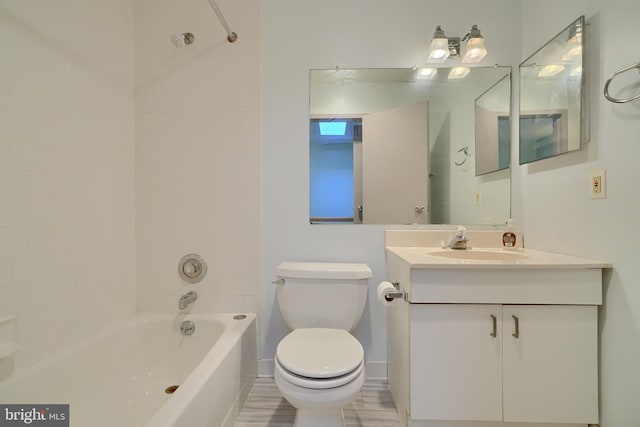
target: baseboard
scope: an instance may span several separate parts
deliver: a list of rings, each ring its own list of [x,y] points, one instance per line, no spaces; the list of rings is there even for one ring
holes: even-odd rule
[[[274,375],[274,360],[272,359],[260,359],[258,362],[258,376],[259,378],[268,377],[273,377]]]
[[[387,380],[387,361],[370,361],[365,363],[366,379],[371,380]]]
[[[371,380],[387,380],[387,361],[372,361],[370,362],[365,362],[366,379]],[[274,371],[274,359],[261,359],[258,363],[258,377],[273,377]]]

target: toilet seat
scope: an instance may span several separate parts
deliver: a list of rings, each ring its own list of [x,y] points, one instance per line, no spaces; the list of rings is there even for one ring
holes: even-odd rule
[[[340,387],[350,383],[360,376],[364,368],[364,363],[362,362],[358,365],[356,369],[349,373],[341,376],[330,378],[311,378],[298,375],[289,371],[281,365],[277,357],[275,358],[275,369],[285,381],[297,386],[310,389],[328,389]]]
[[[336,387],[347,383],[357,376],[363,368],[364,351],[358,340],[346,331],[341,329],[317,328],[303,328],[295,330],[285,337],[279,344],[276,351],[276,367],[280,367],[283,374],[290,382],[309,388],[327,388]]]

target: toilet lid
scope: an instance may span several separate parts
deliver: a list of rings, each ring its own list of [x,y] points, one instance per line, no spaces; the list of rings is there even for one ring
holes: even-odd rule
[[[362,363],[364,352],[360,343],[347,330],[320,328],[304,328],[294,330],[283,339],[279,344],[276,351],[276,355],[279,362],[284,368],[295,374],[310,378],[331,378],[345,375],[353,371]]]

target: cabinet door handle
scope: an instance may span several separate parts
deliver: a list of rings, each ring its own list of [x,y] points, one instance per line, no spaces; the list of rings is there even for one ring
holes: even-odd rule
[[[495,315],[491,314],[490,316],[492,320],[492,333],[489,335],[495,338],[497,335],[497,319]]]
[[[517,339],[519,338],[519,319],[517,316],[513,315],[512,316],[514,320],[514,324],[515,332],[511,335]]]

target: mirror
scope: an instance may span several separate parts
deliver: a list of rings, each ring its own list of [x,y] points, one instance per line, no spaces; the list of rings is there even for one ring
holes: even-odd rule
[[[409,69],[340,69],[310,70],[310,223],[414,224],[503,224],[510,215],[510,180],[508,131],[502,142],[497,139],[510,119],[510,85],[511,67],[496,67]],[[481,147],[475,143],[476,106],[484,108],[492,122],[493,141],[488,137],[491,132],[486,131]],[[476,158],[478,151],[493,162],[491,166],[484,166],[485,162]],[[477,161],[482,167],[476,171]]]
[[[510,167],[511,124],[510,117],[511,104],[510,99],[510,76],[505,76],[493,86],[476,99],[475,104],[475,172],[478,176],[505,169]]]
[[[582,15],[520,65],[520,113],[519,117],[520,131],[520,165],[580,149],[583,143],[588,141],[588,116],[586,112],[585,91],[584,47],[585,21]]]

